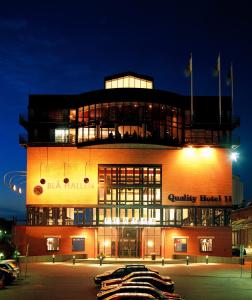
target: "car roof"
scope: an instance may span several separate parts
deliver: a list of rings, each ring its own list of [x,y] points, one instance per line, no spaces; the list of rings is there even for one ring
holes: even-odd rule
[[[140,277],[135,277],[128,279],[130,280],[143,279],[144,280],[148,279],[155,280],[161,282],[165,284],[166,284],[168,283],[163,280],[159,278],[148,276],[138,276]]]
[[[125,266],[126,268],[129,267],[147,267],[143,264],[126,264]]]
[[[127,296],[131,295],[130,296],[134,295],[134,297],[143,297],[147,298],[154,299],[154,296],[150,295],[151,294],[141,293],[117,293],[115,294],[114,294],[104,299],[105,300],[105,299],[108,300],[113,299],[117,297],[123,296]]]
[[[150,289],[157,291],[154,287],[142,286],[119,286],[113,289],[111,289],[111,291],[114,290],[114,291],[122,289],[136,290],[137,289],[147,289],[145,290]]]
[[[122,286],[135,285],[148,286],[153,287],[153,285],[147,282],[139,282],[135,283],[137,282],[126,281],[121,283]]]
[[[147,274],[145,275],[150,274],[157,274],[155,272],[151,271],[146,271],[142,270],[144,271],[139,271],[131,272],[131,273],[124,276],[124,277],[136,275],[141,274]]]

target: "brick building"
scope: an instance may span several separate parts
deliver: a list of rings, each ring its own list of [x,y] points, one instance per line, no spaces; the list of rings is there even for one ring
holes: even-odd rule
[[[27,148],[27,189],[26,193],[27,221],[26,226],[17,226],[15,239],[22,253],[29,242],[30,255],[86,253],[90,257],[96,257],[100,252],[109,257],[146,257],[154,253],[158,256],[169,258],[176,254],[231,256],[232,239],[230,218],[232,203],[232,165],[229,155],[233,144],[232,131],[239,124],[239,120],[232,118],[231,97],[222,97],[221,116],[219,112],[219,97],[201,96],[194,97],[194,113],[192,118],[190,97],[155,89],[153,78],[129,72],[105,78],[104,89],[76,95],[33,95],[29,96],[28,117],[20,116],[20,123],[27,129],[28,137],[20,136],[20,143]]]

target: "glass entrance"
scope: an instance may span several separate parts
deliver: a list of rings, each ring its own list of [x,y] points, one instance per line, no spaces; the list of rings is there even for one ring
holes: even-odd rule
[[[118,228],[119,234],[118,254],[119,257],[132,257],[130,258],[136,257],[140,257],[140,229],[138,228]]]

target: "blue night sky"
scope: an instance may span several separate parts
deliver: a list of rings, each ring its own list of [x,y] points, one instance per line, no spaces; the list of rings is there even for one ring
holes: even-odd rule
[[[241,128],[235,132],[241,137],[240,158],[234,170],[245,183],[245,198],[252,201],[252,158],[251,154],[252,144],[251,136],[252,126],[251,108],[252,96],[251,74],[252,70],[252,23],[250,1],[215,0],[207,1],[159,1],[101,1],[95,0],[83,1],[10,1],[1,2],[0,17],[0,78],[1,120],[0,133],[1,137],[0,174],[1,178],[9,170],[26,170],[26,151],[18,145],[18,134],[24,132],[18,123],[18,114],[26,112],[29,93],[56,93],[65,94],[78,93],[103,88],[103,80],[104,76],[129,70],[153,76],[156,88],[168,90],[189,95],[189,79],[184,77],[184,70],[191,52],[193,53],[194,89],[196,95],[218,95],[218,80],[212,76],[219,51],[222,58],[223,94],[230,95],[230,88],[226,86],[225,81],[231,60],[234,64],[235,90],[235,113],[241,117]],[[24,215],[25,207],[25,197],[9,191],[1,179],[0,190],[0,216]]]

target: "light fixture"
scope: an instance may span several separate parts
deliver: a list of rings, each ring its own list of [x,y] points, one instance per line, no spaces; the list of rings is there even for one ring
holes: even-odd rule
[[[45,184],[46,182],[47,181],[43,178],[41,178],[40,181],[41,184]]]
[[[237,162],[237,160],[239,157],[239,153],[237,152],[231,152],[230,157],[231,160],[235,162]]]
[[[152,240],[148,240],[147,243],[148,248],[149,247],[153,247],[154,244]]]
[[[201,149],[201,153],[203,157],[207,157],[206,158],[211,156],[212,154],[213,149],[212,149],[209,147],[205,147]]]
[[[107,247],[108,247],[110,243],[109,240],[105,240],[104,242],[104,246]]]
[[[84,178],[84,182],[85,184],[89,183],[89,178],[87,177]]]
[[[18,194],[22,194],[22,192],[21,185],[25,183],[26,183],[26,171],[10,171],[4,174],[3,183],[11,190],[18,193]],[[25,178],[23,181],[22,179],[25,177]]]
[[[69,183],[69,178],[65,177],[63,181],[64,181],[65,184]]]
[[[185,154],[186,158],[191,158],[195,156],[195,149],[191,146],[189,147],[187,147],[183,149]]]

